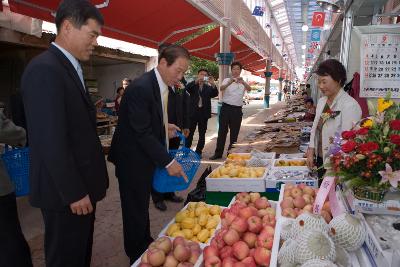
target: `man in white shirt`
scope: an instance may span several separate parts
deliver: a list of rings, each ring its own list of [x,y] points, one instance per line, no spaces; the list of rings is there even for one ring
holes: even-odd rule
[[[240,62],[233,62],[231,65],[232,78],[226,78],[222,83],[220,89],[223,94],[221,110],[219,116],[219,128],[216,149],[214,155],[209,160],[213,160],[221,158],[224,151],[226,138],[229,128],[230,130],[230,144],[228,150],[236,143],[240,129],[243,114],[242,112],[243,98],[245,91],[250,91],[251,87],[240,76],[242,70],[242,66]]]

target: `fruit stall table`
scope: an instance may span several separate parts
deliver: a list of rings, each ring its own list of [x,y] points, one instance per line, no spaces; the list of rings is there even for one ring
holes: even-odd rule
[[[238,192],[215,192],[207,191],[206,194],[206,203],[211,205],[228,206],[232,199],[237,193]],[[279,197],[279,192],[276,193],[272,192],[262,192],[261,195],[266,197],[270,200],[278,201]]]

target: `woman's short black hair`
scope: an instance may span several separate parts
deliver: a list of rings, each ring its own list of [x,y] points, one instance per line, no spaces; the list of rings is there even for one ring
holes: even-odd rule
[[[315,73],[320,76],[328,76],[328,75],[332,77],[332,79],[339,83],[342,86],[344,86],[346,82],[347,78],[346,70],[342,63],[335,59],[329,59],[320,63]]]
[[[57,10],[55,21],[57,31],[59,31],[62,23],[65,20],[70,20],[75,27],[79,29],[86,24],[88,19],[93,19],[97,21],[100,25],[104,25],[104,20],[102,15],[98,9],[89,1],[85,0],[63,0],[60,4]]]
[[[207,69],[203,68],[199,69],[197,73],[199,74],[201,72],[206,72],[208,76],[209,74],[209,73]]]
[[[238,61],[234,61],[236,62],[231,63],[231,69],[235,66],[239,66],[240,69],[244,69],[243,68],[242,64]]]
[[[158,61],[159,63],[162,58],[163,58],[167,61],[167,65],[169,66],[173,64],[176,60],[177,58],[181,57],[185,58],[189,60],[190,59],[190,55],[187,49],[183,47],[178,45],[172,44],[173,45],[169,45],[162,49],[159,50],[161,50],[159,54]]]
[[[309,99],[306,99],[305,103],[309,103],[314,104],[314,102],[312,98],[307,98]]]

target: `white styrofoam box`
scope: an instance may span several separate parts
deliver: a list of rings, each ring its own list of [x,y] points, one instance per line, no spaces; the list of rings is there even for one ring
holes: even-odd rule
[[[276,166],[276,163],[279,161],[283,161],[281,160],[288,161],[293,161],[297,160],[306,161],[306,158],[295,158],[291,159],[275,159],[274,163],[273,161],[272,169],[280,169],[297,170],[308,170],[308,167],[306,166]]]
[[[168,228],[171,224],[175,223],[175,215],[170,222],[161,230],[158,236],[158,237],[167,236],[166,231],[167,233]],[[187,209],[190,202],[186,204],[180,211],[186,210]],[[221,219],[218,225],[217,224],[216,230],[220,229],[221,227]],[[221,206],[221,211],[226,207]],[[213,235],[210,237],[210,241],[212,239]],[[199,242],[199,244],[204,244],[204,243]],[[214,206],[212,205],[207,205],[210,206]],[[205,244],[210,244],[208,243],[210,242],[206,243]]]
[[[194,266],[195,267],[199,267],[201,266],[203,262],[203,259],[202,254],[204,253],[201,253],[197,261]],[[139,266],[141,262],[141,258],[144,253],[131,265],[131,267],[135,267]],[[207,246],[205,244],[199,243],[201,250],[205,250],[203,249]],[[174,240],[174,238],[168,237],[172,240]]]
[[[278,265],[278,255],[280,244],[280,238],[281,224],[281,220],[279,219],[277,219],[277,224],[276,222],[274,237],[273,246],[271,252],[271,257],[269,266],[272,267],[277,267]],[[276,206],[279,207],[279,205]]]
[[[280,190],[281,185],[287,183],[298,184],[302,184],[302,183],[313,188],[318,188],[318,179],[314,178],[304,179],[289,179],[291,178],[285,179],[276,179],[275,175],[274,174],[279,171],[284,169],[278,169],[274,168],[269,171],[266,177],[266,183],[265,181],[266,187],[266,192],[279,192]]]
[[[294,153],[292,154],[280,154],[278,159],[291,159],[302,158],[304,157],[304,153]]]
[[[206,185],[207,191],[234,192],[265,192],[265,178],[268,172],[268,168],[266,168],[263,176],[258,178],[210,178],[209,175],[206,179]]]
[[[252,153],[257,153],[257,154],[259,153],[261,157],[259,158],[266,159],[275,159],[276,157],[276,152],[254,152]],[[253,156],[254,158],[254,155]]]
[[[370,201],[359,199],[355,197],[351,189],[344,188],[343,194],[347,200],[351,210],[353,211],[369,214],[392,215],[400,215],[400,192],[389,192],[385,195],[385,199],[382,203],[377,203]]]

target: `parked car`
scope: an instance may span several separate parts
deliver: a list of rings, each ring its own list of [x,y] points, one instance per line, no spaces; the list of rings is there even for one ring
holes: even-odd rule
[[[263,100],[264,98],[264,90],[259,89],[257,90],[253,90],[249,92],[248,93],[248,99],[251,100]]]

